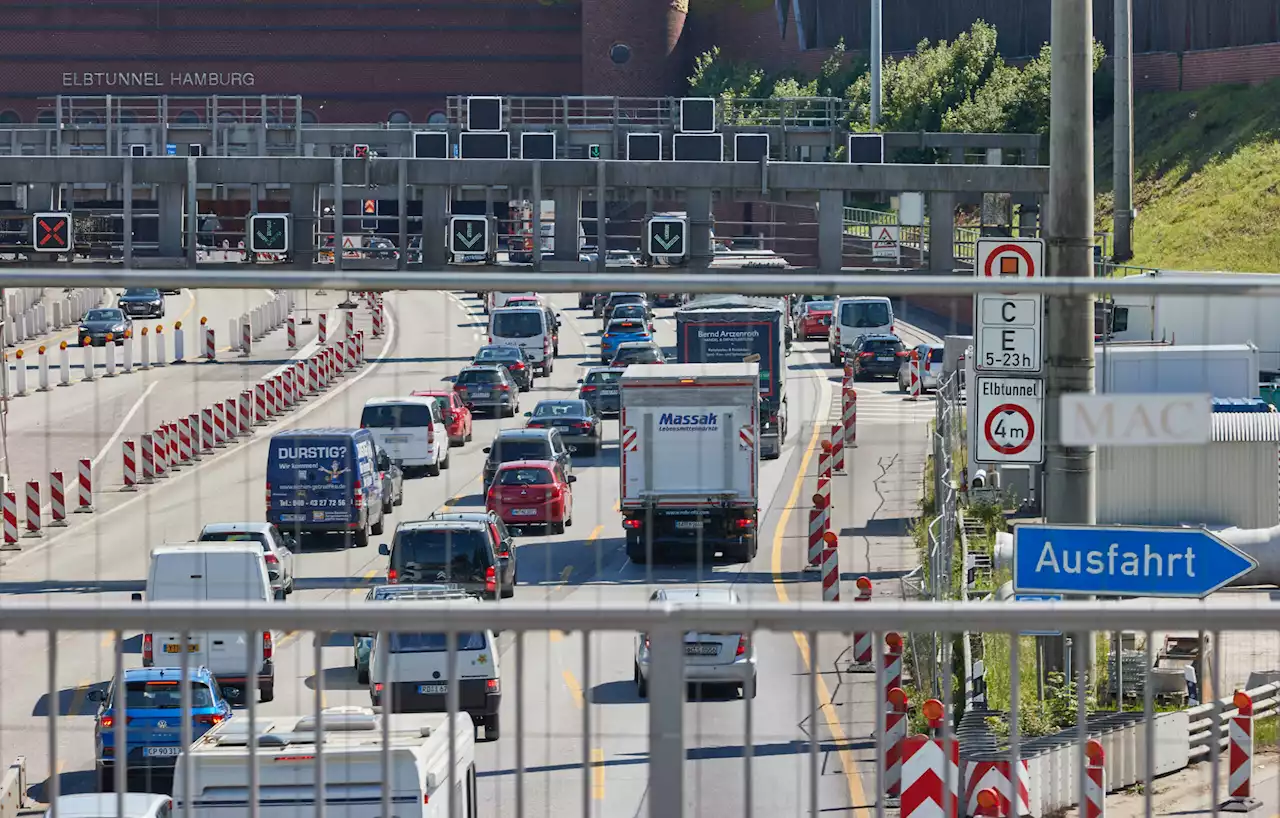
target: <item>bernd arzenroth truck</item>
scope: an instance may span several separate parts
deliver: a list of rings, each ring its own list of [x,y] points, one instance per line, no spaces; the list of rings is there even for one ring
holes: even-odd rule
[[[748,562],[756,556],[758,546],[759,404],[759,366],[755,363],[711,364],[631,365],[620,378],[621,412],[620,508],[628,558],[638,565],[676,551],[709,561],[718,553],[736,562]]]
[[[779,458],[789,428],[786,393],[786,344],[787,310],[780,300],[735,296],[711,296],[698,299],[676,311],[677,359],[678,363],[738,363],[749,361],[759,363],[760,421],[760,439],[761,457],[768,459]]]

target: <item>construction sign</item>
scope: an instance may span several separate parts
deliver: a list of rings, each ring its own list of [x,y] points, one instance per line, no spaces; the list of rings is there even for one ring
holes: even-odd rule
[[[900,225],[873,225],[871,229],[872,243],[872,258],[879,260],[890,260],[896,262],[900,260]]]

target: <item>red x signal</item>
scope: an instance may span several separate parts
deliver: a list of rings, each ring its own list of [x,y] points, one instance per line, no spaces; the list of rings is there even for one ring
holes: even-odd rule
[[[369,150],[369,146],[366,144],[357,144],[353,146],[353,153],[356,158],[368,158]]]
[[[34,246],[36,250],[57,251],[69,249],[71,242],[71,223],[69,214],[49,214],[37,214],[33,217],[34,225]]]

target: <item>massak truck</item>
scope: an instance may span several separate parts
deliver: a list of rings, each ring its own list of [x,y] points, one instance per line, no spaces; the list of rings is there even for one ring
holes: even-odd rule
[[[789,352],[788,332],[790,325],[784,300],[738,296],[707,296],[698,298],[676,311],[677,357],[678,363],[727,363],[756,362],[759,366],[761,456],[767,460],[779,457],[787,435],[788,411],[786,395],[786,356]]]
[[[760,367],[757,363],[630,365],[620,379],[621,412],[620,506],[628,556],[635,564],[645,564],[661,554],[680,551],[700,559],[722,554],[726,559],[749,563],[757,554],[759,505],[759,399]]]

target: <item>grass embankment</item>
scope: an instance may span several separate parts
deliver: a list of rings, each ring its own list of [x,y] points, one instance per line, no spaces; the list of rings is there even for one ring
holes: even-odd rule
[[[1218,86],[1200,91],[1138,94],[1135,103],[1135,206],[1140,210],[1135,224],[1133,265],[1166,269],[1280,272],[1280,79],[1256,87]],[[1110,119],[1097,124],[1096,145],[1099,229],[1112,229],[1112,123]]]

